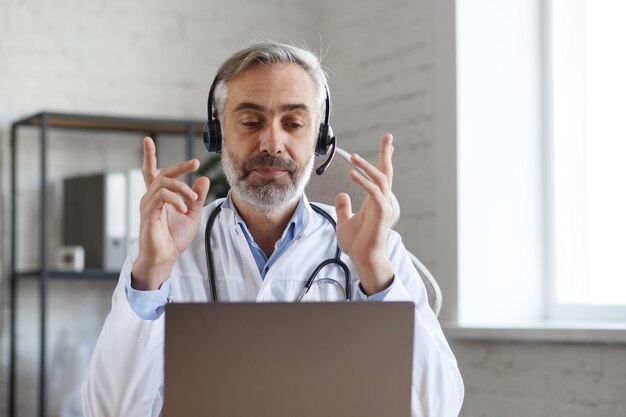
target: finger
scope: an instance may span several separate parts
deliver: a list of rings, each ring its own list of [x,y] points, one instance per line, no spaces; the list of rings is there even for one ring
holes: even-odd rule
[[[368,180],[361,175],[355,170],[351,170],[350,175],[351,179],[358,185],[372,198],[373,198],[380,207],[385,207],[388,202],[388,199],[379,186]]]
[[[153,183],[150,192],[154,193],[158,193],[160,189],[168,189],[168,190],[179,194],[185,199],[189,201],[194,201],[198,199],[197,193],[188,185],[184,182],[176,179],[160,176],[158,176]]]
[[[192,186],[192,188],[197,195],[197,199],[191,202],[188,206],[189,212],[198,213],[198,215],[201,211],[209,191],[210,185],[210,180],[204,176],[197,179]]]
[[[182,175],[196,171],[199,167],[200,163],[197,159],[193,159],[181,162],[167,167],[163,169],[158,174],[165,177],[176,178]]]
[[[393,172],[392,157],[394,149],[392,144],[393,140],[393,136],[391,134],[387,134],[382,137],[379,149],[379,157],[377,167],[387,178],[388,184],[391,189],[392,184]]]
[[[164,205],[169,204],[179,212],[183,213],[187,213],[187,206],[184,200],[179,194],[164,188],[162,188],[152,195],[148,196],[145,202],[144,208],[147,213],[158,213],[160,217],[160,211]]]
[[[349,220],[352,216],[351,205],[350,197],[345,193],[338,193],[335,198],[335,206],[337,217],[339,223]]]
[[[146,136],[143,140],[143,155],[142,172],[146,189],[148,189],[158,174],[157,165],[156,152],[156,148],[152,138]]]
[[[352,154],[351,158],[351,162],[358,168],[362,169],[370,178],[372,185],[378,187],[383,194],[388,195],[389,191],[389,183],[386,175],[381,172],[378,168],[357,154]],[[362,176],[364,181],[368,180]]]

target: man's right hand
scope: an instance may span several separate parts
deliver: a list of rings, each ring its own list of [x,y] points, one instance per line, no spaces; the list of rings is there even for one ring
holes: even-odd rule
[[[147,191],[140,202],[140,248],[139,255],[133,266],[131,286],[138,290],[157,290],[169,276],[174,263],[180,254],[187,249],[197,232],[204,202],[208,193],[210,183],[207,177],[199,177],[191,187],[176,178],[198,170],[199,161],[194,159],[170,166],[161,170],[157,169],[156,147],[152,139],[145,136],[143,143],[143,161],[142,172]]]

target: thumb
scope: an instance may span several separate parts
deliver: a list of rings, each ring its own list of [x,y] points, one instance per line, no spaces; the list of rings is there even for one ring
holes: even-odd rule
[[[345,193],[338,193],[335,198],[335,205],[337,216],[338,223],[340,223],[349,220],[352,216],[351,205],[351,201],[349,196]]]

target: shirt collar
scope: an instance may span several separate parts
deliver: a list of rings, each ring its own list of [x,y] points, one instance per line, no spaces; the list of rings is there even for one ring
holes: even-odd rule
[[[290,241],[302,231],[304,223],[305,214],[306,200],[303,194],[300,198],[298,205],[293,215],[283,233],[279,241],[285,240]],[[234,214],[235,223],[240,225],[248,240],[253,240],[245,221],[241,217],[236,208],[232,200],[232,191],[230,191],[222,207],[224,208],[231,209]]]

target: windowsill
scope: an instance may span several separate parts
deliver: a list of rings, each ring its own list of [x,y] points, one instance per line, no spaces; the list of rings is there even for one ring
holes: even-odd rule
[[[448,321],[441,324],[446,336],[451,339],[467,340],[537,342],[546,342],[608,344],[626,344],[626,322],[593,323],[589,322],[539,322],[500,324],[487,325],[463,324]]]

